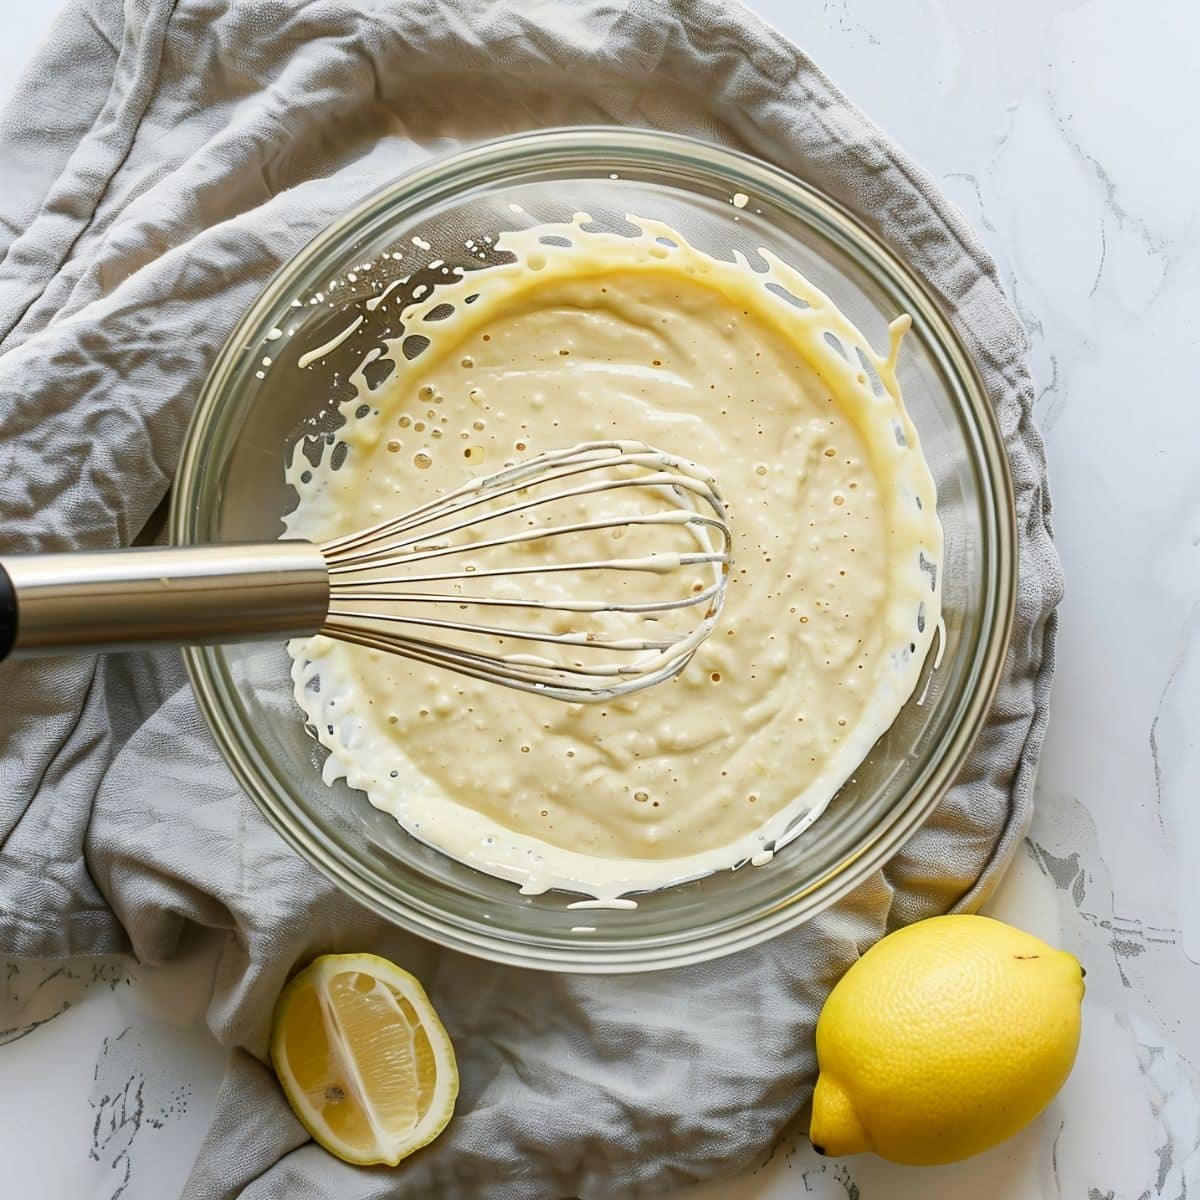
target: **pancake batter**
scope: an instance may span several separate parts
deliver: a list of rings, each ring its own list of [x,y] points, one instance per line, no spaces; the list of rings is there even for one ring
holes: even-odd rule
[[[615,436],[639,439],[710,466],[728,502],[736,560],[721,623],[679,678],[610,703],[569,706],[319,637],[292,642],[296,695],[328,749],[326,781],[344,777],[416,836],[464,862],[538,893],[554,886],[608,900],[752,861],[761,863],[816,818],[910,697],[939,619],[942,539],[932,479],[895,381],[896,358],[908,318],[894,322],[888,356],[879,357],[825,295],[763,250],[767,271],[707,257],[662,223],[634,218],[638,237],[586,232],[582,217],[505,236],[500,243],[517,261],[476,271],[438,288],[403,313],[404,335],[430,339],[410,362],[398,341],[388,347],[396,369],[382,388],[370,393],[359,369],[359,397],[344,406],[346,461],[335,470],[331,446],[314,469],[298,445],[287,475],[300,500],[286,522],[289,534],[322,541],[403,511],[470,478],[540,451]]]

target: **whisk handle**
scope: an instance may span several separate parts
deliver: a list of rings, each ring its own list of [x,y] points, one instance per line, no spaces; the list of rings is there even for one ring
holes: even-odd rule
[[[315,634],[324,621],[329,603],[329,581],[325,561],[318,547],[302,540],[281,542],[0,556],[0,659],[75,652],[122,650],[157,644],[216,644]]]

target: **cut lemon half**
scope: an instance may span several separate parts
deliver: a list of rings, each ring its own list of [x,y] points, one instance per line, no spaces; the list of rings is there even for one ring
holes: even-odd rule
[[[274,1012],[270,1049],[272,1063],[292,1109],[315,1140],[332,1154],[352,1164],[395,1164],[437,1137],[451,1119],[458,1090],[458,1073],[452,1045],[421,984],[411,974],[387,960],[371,954],[322,955],[292,979],[282,991]]]

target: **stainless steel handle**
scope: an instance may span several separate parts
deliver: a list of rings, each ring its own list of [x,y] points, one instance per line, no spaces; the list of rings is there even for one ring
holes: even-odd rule
[[[31,555],[0,557],[0,658],[36,656],[82,650],[122,650],[154,644],[229,643],[314,634],[324,622],[329,604],[329,576],[320,548],[302,540],[264,543]]]

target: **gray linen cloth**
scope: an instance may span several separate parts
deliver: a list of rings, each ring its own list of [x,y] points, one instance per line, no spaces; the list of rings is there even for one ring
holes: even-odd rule
[[[962,777],[933,817],[883,871],[821,919],[759,948],[713,964],[646,977],[586,978],[502,969],[421,943],[344,900],[274,834],[225,769],[192,699],[176,652],[0,667],[6,714],[0,749],[0,948],[10,955],[85,955],[127,950],[152,963],[170,957],[190,923],[227,931],[208,1024],[232,1053],[215,1120],[187,1186],[189,1197],[630,1197],[743,1167],[756,1158],[809,1097],[815,1071],[813,1025],[826,991],[858,954],[891,927],[951,908],[976,906],[1008,862],[1026,826],[1051,674],[1055,608],[1061,587],[1021,329],[1004,301],[993,264],[938,189],[795,48],[738,5],[707,0],[588,0],[573,4],[517,0],[72,0],[0,121],[0,545],[5,551],[117,546],[143,535],[172,478],[182,434],[203,376],[234,323],[273,271],[333,217],[417,161],[471,139],[552,123],[630,123],[690,132],[747,149],[814,183],[854,210],[930,281],[975,357],[1000,418],[1017,486],[1021,585],[1015,639],[990,723]],[[316,952],[371,948],[411,967],[427,984],[457,1046],[463,1081],[457,1117],[439,1142],[395,1170],[345,1167],[308,1142],[262,1062],[272,1004],[288,973]]]

